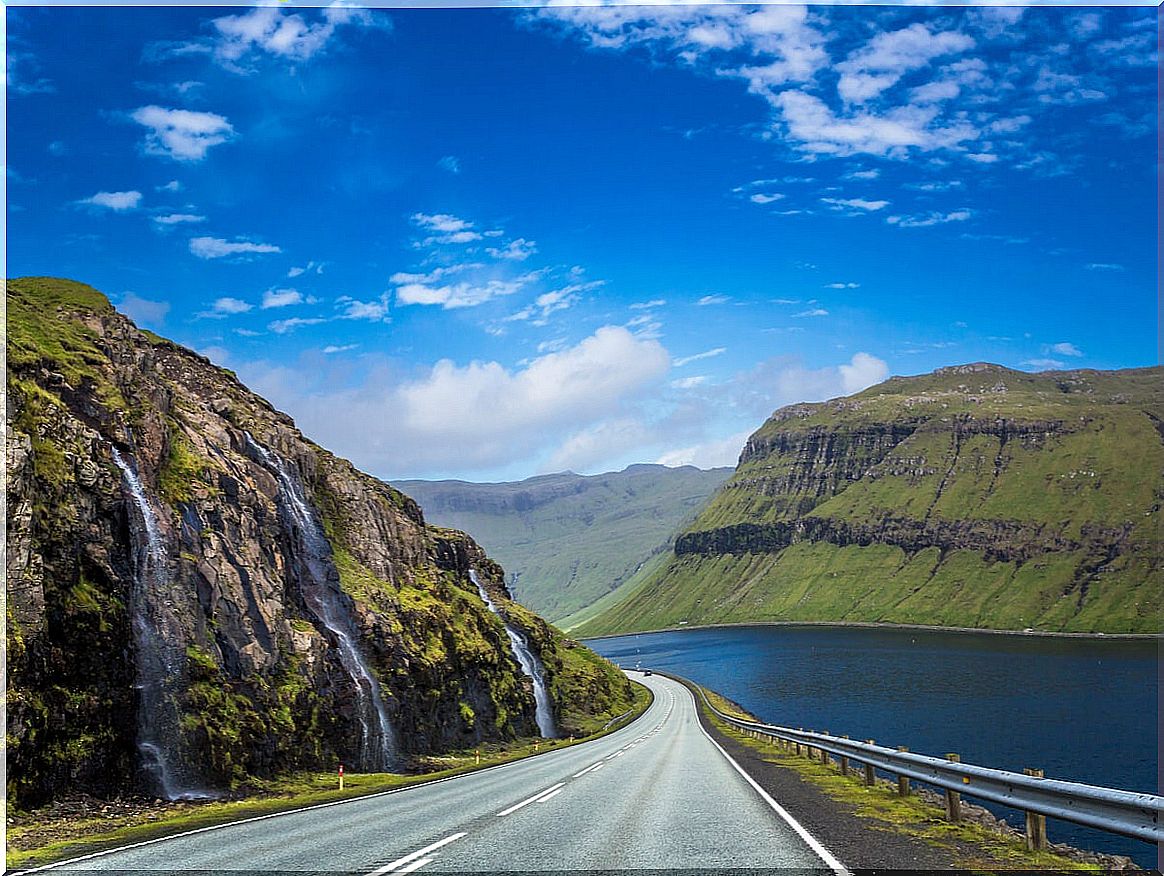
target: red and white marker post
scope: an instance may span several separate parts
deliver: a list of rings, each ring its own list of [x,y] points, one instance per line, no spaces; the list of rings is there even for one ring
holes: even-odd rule
[[[342,762],[339,766],[338,770],[339,790],[343,791],[344,787],[344,768]]]

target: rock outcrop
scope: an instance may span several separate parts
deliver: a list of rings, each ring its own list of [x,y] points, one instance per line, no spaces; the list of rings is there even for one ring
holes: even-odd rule
[[[1116,632],[1158,632],[1160,620],[1159,506],[1164,495],[1164,368],[1112,372],[1084,371],[1027,374],[980,362],[910,378],[895,378],[852,397],[782,408],[747,441],[735,473],[675,544],[673,559],[632,597],[580,629],[587,634],[655,628],[673,624],[760,620],[882,621],[978,627]]]
[[[468,575],[474,569],[509,622],[519,627],[545,667],[559,727],[582,733],[629,707],[629,686],[614,669],[508,598],[503,571],[464,533],[429,527],[415,501],[308,441],[288,418],[203,357],[135,327],[93,289],[67,281],[29,277],[8,283],[7,468],[8,792],[16,806],[33,805],[70,790],[100,795],[164,790],[144,759],[142,726],[158,726],[153,715],[141,714],[155,683],[142,658],[153,646],[167,672],[155,710],[174,712],[174,731],[164,734],[165,765],[182,769],[173,786],[184,792],[223,791],[249,778],[292,769],[368,763],[367,696],[377,687],[398,749],[392,766],[406,769],[409,757],[537,733],[532,687],[512,657],[502,619],[487,609]],[[286,486],[249,444],[253,441],[274,456],[303,490],[308,525],[286,514]],[[343,630],[349,631],[357,658],[372,675],[361,680],[342,651]],[[155,517],[157,557],[150,559],[143,514]],[[303,525],[318,526],[318,542],[304,558]],[[153,583],[142,572],[151,562],[160,569]],[[308,559],[318,580],[304,583]]]

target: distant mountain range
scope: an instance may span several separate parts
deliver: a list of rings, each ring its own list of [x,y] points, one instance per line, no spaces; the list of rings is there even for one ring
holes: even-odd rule
[[[621,599],[575,629],[576,634],[592,635],[711,623],[804,620],[914,623],[984,628],[1095,632],[1159,632],[1161,625],[1160,505],[1164,494],[1164,367],[1111,371],[1058,371],[1030,374],[979,362],[888,381],[851,397],[781,408],[746,442],[738,468],[650,574]]]
[[[634,465],[621,472],[587,476],[566,472],[534,477],[518,482],[486,484],[451,481],[407,480],[393,484],[419,502],[428,522],[467,531],[502,565],[515,598],[540,614],[566,628],[592,612],[594,603],[610,604],[612,593],[620,593],[670,553],[671,539],[700,510],[731,473],[729,467],[705,471],[690,466],[671,468],[659,465]]]

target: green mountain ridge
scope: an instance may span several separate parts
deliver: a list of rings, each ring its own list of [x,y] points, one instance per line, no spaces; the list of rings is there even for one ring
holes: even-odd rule
[[[736,471],[676,542],[674,551],[636,591],[575,629],[584,636],[688,625],[772,621],[888,622],[1019,630],[1159,633],[1161,626],[1160,504],[1164,494],[1164,367],[1112,371],[1076,370],[1032,374],[976,362],[914,377],[897,377],[850,397],[781,408],[747,440]]]
[[[673,536],[686,525],[732,472],[726,468],[705,471],[691,466],[673,468],[639,463],[619,472],[587,476],[566,472],[535,476],[518,482],[496,483],[405,480],[394,483],[420,503],[428,520],[468,532],[509,571],[507,582],[516,599],[547,618],[567,627],[599,599],[632,588],[643,572],[670,549]]]

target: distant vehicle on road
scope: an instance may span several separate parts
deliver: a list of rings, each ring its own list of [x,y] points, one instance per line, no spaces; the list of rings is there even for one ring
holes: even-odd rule
[[[643,671],[644,676],[651,676],[652,674],[651,670],[647,669]]]

